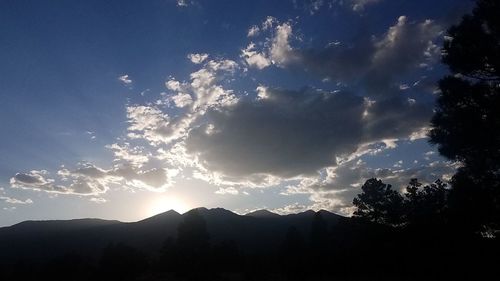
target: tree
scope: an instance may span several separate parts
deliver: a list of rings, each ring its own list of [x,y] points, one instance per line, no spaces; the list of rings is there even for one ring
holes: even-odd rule
[[[400,193],[392,189],[391,184],[385,184],[380,180],[373,178],[366,181],[362,188],[362,193],[357,196],[353,201],[354,206],[358,207],[354,213],[354,217],[365,219],[372,222],[394,226],[400,226],[403,222],[403,207],[404,199]]]
[[[446,222],[447,203],[449,190],[446,183],[438,180],[431,184],[423,186],[417,179],[412,179],[406,189],[404,207],[404,218],[407,224],[420,226],[425,225],[430,225],[434,226],[441,225]]]
[[[434,117],[431,122],[430,142],[438,147],[439,152],[449,159],[460,162],[462,166],[453,178],[451,182],[453,188],[450,195],[450,205],[456,218],[460,220],[460,224],[476,229],[483,227],[494,227],[500,220],[500,2],[495,0],[479,0],[471,15],[466,15],[459,24],[451,27],[444,43],[443,54],[443,62],[449,66],[452,75],[444,77],[439,83],[440,92]]]

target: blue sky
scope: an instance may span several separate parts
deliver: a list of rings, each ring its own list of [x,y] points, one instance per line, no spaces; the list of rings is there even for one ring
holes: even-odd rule
[[[365,179],[376,176],[400,188],[413,176],[429,181],[452,175],[455,165],[438,156],[425,137],[436,93],[435,82],[447,72],[439,62],[440,47],[447,28],[471,9],[472,1],[313,0],[309,1],[164,1],[0,1],[0,157],[0,225],[8,225],[27,219],[55,219],[98,217],[131,221],[173,208],[181,212],[198,206],[223,207],[242,213],[259,208],[267,208],[283,213],[322,208],[348,215],[352,210],[350,203]]]

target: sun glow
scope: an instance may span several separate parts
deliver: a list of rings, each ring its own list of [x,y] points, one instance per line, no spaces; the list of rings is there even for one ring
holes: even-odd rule
[[[183,200],[178,197],[172,196],[162,196],[152,200],[149,204],[147,212],[149,216],[151,216],[171,210],[175,210],[177,212],[182,214],[190,209],[190,206]]]

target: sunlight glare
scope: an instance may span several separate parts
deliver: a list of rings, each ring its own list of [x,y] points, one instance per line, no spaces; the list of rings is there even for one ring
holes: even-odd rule
[[[189,210],[189,205],[183,200],[177,197],[173,196],[162,196],[151,201],[147,211],[149,216],[151,216],[171,210],[174,210],[179,213],[183,213]]]

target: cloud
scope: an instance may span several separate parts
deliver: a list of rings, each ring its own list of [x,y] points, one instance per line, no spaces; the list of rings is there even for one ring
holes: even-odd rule
[[[347,44],[330,45],[323,49],[297,50],[293,52],[297,61],[307,70],[330,80],[345,83],[357,83],[363,87],[367,95],[374,96],[382,95],[396,88],[394,84],[406,74],[415,72],[424,64],[436,60],[439,54],[436,45],[433,41],[441,34],[441,27],[432,21],[428,20],[421,22],[409,22],[406,16],[400,16],[395,25],[391,26],[383,36],[371,38],[361,36],[353,45]]]
[[[170,99],[175,105],[177,107],[182,108],[192,104],[193,100],[191,96],[190,95],[185,93],[180,92],[175,95],[171,96]]]
[[[250,67],[261,69],[265,68],[273,64],[280,66],[291,63],[295,60],[295,55],[291,46],[290,45],[290,38],[293,36],[291,23],[287,22],[280,24],[274,17],[269,17],[261,24],[261,28],[254,26],[250,28],[249,35],[255,36],[260,31],[272,30],[272,34],[271,38],[268,38],[266,43],[261,45],[268,46],[268,47],[261,51],[256,50],[256,45],[252,42],[245,48],[241,50],[241,56]]]
[[[125,143],[121,144],[115,143],[110,145],[106,146],[107,148],[112,150],[116,160],[123,161],[129,165],[133,167],[137,167],[139,168],[148,163],[151,156],[151,154],[146,151],[143,147],[130,145],[130,143]]]
[[[274,65],[277,70],[295,69],[314,74],[318,78],[341,83],[341,90],[326,91],[309,88],[291,90],[258,85],[255,95],[241,95],[231,89],[230,83],[241,68],[236,61],[228,59],[213,59],[207,54],[189,54],[188,59],[198,67],[185,81],[170,77],[165,83],[166,90],[158,100],[143,104],[128,104],[126,108],[127,136],[108,146],[114,155],[114,163],[105,169],[89,163],[80,164],[74,169],[61,168],[56,179],[50,179],[46,171],[34,171],[16,174],[11,180],[11,186],[60,193],[99,196],[114,185],[155,191],[164,190],[173,184],[180,173],[217,185],[216,194],[240,194],[240,187],[256,188],[280,185],[289,185],[284,194],[310,194],[311,208],[323,208],[348,213],[352,210],[350,202],[361,181],[370,176],[391,179],[396,176],[420,175],[418,170],[406,170],[402,167],[393,170],[371,169],[362,162],[356,162],[360,156],[396,147],[396,141],[403,139],[413,140],[423,136],[432,113],[432,104],[422,101],[426,99],[400,94],[401,77],[416,70],[421,70],[423,64],[432,65],[437,49],[434,41],[440,33],[440,27],[432,21],[412,22],[402,15],[385,33],[375,36],[362,35],[351,43],[336,43],[317,49],[300,47],[291,21],[281,23],[271,16],[258,26],[252,26],[246,35],[253,37],[270,34],[264,42],[250,43],[241,52],[242,63],[251,68],[262,69]],[[282,212],[305,207],[300,205],[284,206]],[[133,83],[127,74],[119,78],[125,84]],[[442,168],[438,163],[429,170],[438,171]],[[372,1],[355,1],[362,6]]]
[[[353,11],[355,11],[359,12],[364,10],[365,6],[377,3],[382,1],[380,0],[350,0]]]
[[[310,2],[309,11],[310,15],[313,15],[320,10],[325,3],[324,0],[314,0]]]
[[[58,191],[63,192],[66,190],[53,184],[54,180],[45,178],[48,174],[48,172],[44,170],[36,171],[38,170],[33,170],[27,173],[16,173],[15,176],[10,179],[10,183],[12,187],[19,188],[30,188],[38,190],[54,191]]]
[[[215,190],[215,194],[224,195],[228,195],[226,194],[233,195],[238,195],[239,193],[239,191],[233,187],[229,187],[225,188],[220,187],[216,192]]]
[[[292,204],[291,204],[278,208],[272,209],[271,211],[278,214],[282,215],[295,214],[309,210],[310,210],[309,206],[296,202]]]
[[[399,81],[409,73],[413,74],[423,67],[428,67],[437,61],[439,54],[439,49],[434,42],[442,32],[442,27],[433,21],[412,22],[405,16],[400,16],[395,24],[389,28],[384,34],[377,36],[371,36],[364,34],[357,36],[354,42],[329,44],[323,48],[298,48],[292,46],[291,39],[295,37],[293,33],[293,28],[290,22],[280,24],[274,19],[271,36],[267,38],[261,49],[256,48],[256,44],[252,43],[242,50],[242,56],[250,67],[261,69],[270,65],[267,60],[282,68],[300,69],[318,75],[319,78],[341,83],[345,85],[358,85],[362,87],[365,95],[370,96],[378,96],[399,93]]]
[[[173,179],[179,172],[177,169],[169,167],[160,167],[151,162],[148,157],[148,161],[139,160],[129,156],[135,153],[127,150],[135,150],[129,146],[119,147],[121,151],[115,160],[116,164],[111,169],[104,169],[96,166],[90,163],[82,163],[75,169],[70,170],[64,167],[58,170],[55,178],[47,178],[50,174],[46,171],[31,171],[27,173],[18,173],[10,179],[11,187],[16,188],[28,189],[52,193],[94,196],[105,193],[114,185],[117,186],[137,188],[153,191],[163,191],[173,183]],[[112,146],[116,149],[117,146]]]
[[[107,200],[101,197],[93,197],[89,199],[90,201],[95,203],[98,204],[102,204],[107,202]]]
[[[250,67],[255,67],[259,69],[262,69],[267,67],[272,64],[271,63],[271,59],[267,58],[265,54],[255,51],[255,45],[254,43],[250,43],[246,48],[241,50],[241,56],[246,62]]]
[[[338,166],[325,168],[319,176],[315,178],[311,177],[302,179],[297,185],[293,185],[287,186],[283,195],[305,194],[310,194],[309,199],[312,203],[307,207],[315,210],[322,209],[331,210],[339,214],[350,215],[353,211],[352,201],[355,196],[361,192],[361,187],[369,178],[376,178],[380,179],[384,182],[392,185],[397,190],[404,192],[405,188],[411,179],[416,178],[421,182],[425,184],[429,184],[439,179],[446,181],[450,180],[458,167],[457,163],[445,161],[435,161],[416,166],[405,168],[401,166],[390,168],[374,168],[367,165],[368,164],[360,159],[354,159]]]
[[[362,99],[351,95],[321,93],[304,91],[300,92],[277,90],[268,90],[268,98],[256,100],[242,100],[233,106],[207,112],[208,124],[212,124],[214,128],[209,134],[206,130],[208,125],[203,125],[191,130],[186,140],[187,152],[196,154],[207,169],[236,177],[262,173],[267,173],[284,177],[313,172],[319,168],[330,165],[334,162],[334,153],[350,153],[353,148],[350,137],[344,138],[343,133],[348,131],[352,134],[362,134],[355,129],[360,127],[358,123],[364,109]]]
[[[184,109],[181,113],[173,117],[162,111],[158,106],[152,105],[131,105],[127,107],[127,116],[129,125],[128,130],[129,132],[128,137],[132,139],[144,139],[150,142],[151,145],[156,146],[163,144],[167,144],[184,137],[192,124],[210,108],[217,108],[237,102],[237,98],[232,91],[224,89],[219,83],[221,79],[229,75],[233,75],[239,67],[237,63],[231,60],[226,60],[209,60],[198,70],[190,74],[190,82],[181,82],[171,78],[165,84],[168,89],[174,93],[166,97],[166,104],[173,102],[175,106]],[[158,104],[163,104],[163,101],[159,101]]]
[[[186,139],[187,152],[197,156],[201,165],[211,171],[216,171],[234,177],[246,177],[259,174],[268,174],[283,178],[315,173],[322,168],[338,164],[335,159],[355,153],[363,144],[391,139],[408,137],[412,132],[426,125],[432,111],[430,106],[406,103],[404,99],[391,99],[368,103],[361,97],[345,92],[332,93],[308,89],[300,91],[292,91],[276,89],[267,89],[255,99],[242,99],[234,105],[208,111],[205,117],[207,122],[191,129]]]
[[[178,7],[187,7],[189,3],[187,0],[177,0],[176,2]]]
[[[16,188],[29,189],[54,193],[88,195],[102,193],[108,189],[99,181],[84,181],[83,178],[91,178],[86,175],[80,174],[80,172],[75,173],[80,176],[73,178],[75,179],[68,184],[64,185],[60,184],[56,184],[54,179],[46,178],[48,176],[48,172],[44,170],[39,171],[33,170],[27,173],[18,173],[10,179],[10,183],[11,187]]]
[[[6,196],[0,196],[0,200],[2,200],[7,203],[12,204],[19,204],[23,205],[28,204],[33,204],[33,200],[28,198],[29,199],[23,200],[22,200]]]
[[[271,42],[271,46],[269,51],[270,57],[275,64],[282,65],[296,61],[295,60],[295,55],[289,42],[290,38],[292,35],[292,28],[290,23],[284,23],[277,26],[275,30],[275,34]]]
[[[165,85],[173,94],[164,96],[165,100],[155,104],[137,105],[128,105],[126,109],[128,126],[126,140],[106,146],[113,152],[115,158],[111,167],[105,169],[89,163],[81,163],[74,169],[61,168],[57,173],[57,179],[48,178],[48,171],[32,171],[28,173],[17,173],[10,181],[12,187],[39,190],[53,193],[87,195],[96,195],[104,193],[114,185],[126,188],[136,188],[154,191],[163,191],[174,183],[174,178],[181,172],[177,167],[188,163],[193,160],[183,153],[177,142],[183,139],[192,125],[210,109],[214,109],[234,103],[238,100],[233,92],[225,89],[218,83],[228,75],[233,75],[238,68],[237,63],[231,60],[205,60],[202,55],[199,60],[202,65],[200,69],[190,74],[190,82],[180,82],[173,79],[168,80]],[[182,111],[177,115],[171,116],[163,111],[161,106],[172,103]],[[131,142],[147,140],[146,146],[137,145]]]
[[[146,106],[142,105],[138,106],[127,106],[127,115],[129,126],[127,131],[131,132],[127,135],[132,139],[137,138],[142,138],[154,143],[167,142],[171,139],[176,138],[178,134],[182,133],[183,128],[179,127],[174,127],[170,117],[159,109],[153,106]]]
[[[128,85],[132,84],[133,81],[128,77],[130,76],[126,74],[121,76],[120,77],[119,75],[118,80],[122,82],[123,84],[128,86]]]
[[[260,28],[256,25],[253,25],[255,26],[250,27],[247,34],[247,37],[251,37],[258,36],[260,32]]]
[[[205,61],[208,57],[208,54],[204,53],[200,54],[189,54],[188,57],[192,63],[196,64],[200,64]]]

